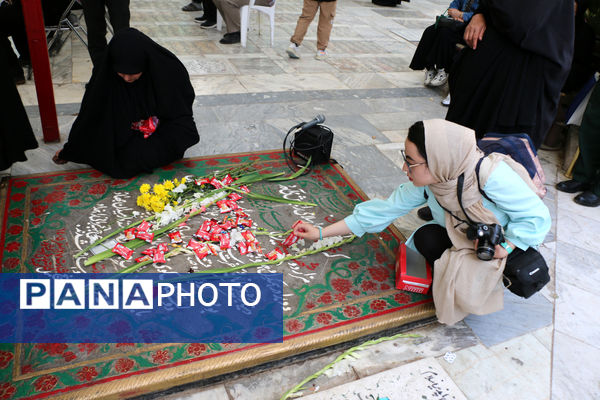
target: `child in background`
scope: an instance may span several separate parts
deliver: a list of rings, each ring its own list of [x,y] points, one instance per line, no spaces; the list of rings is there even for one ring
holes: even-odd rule
[[[300,16],[294,33],[291,39],[291,43],[286,51],[290,58],[296,59],[300,58],[299,49],[309,26],[319,9],[320,10],[317,33],[317,53],[315,58],[319,60],[324,59],[327,55],[326,49],[328,44],[333,22],[335,15],[337,0],[304,0],[304,3],[301,16]]]

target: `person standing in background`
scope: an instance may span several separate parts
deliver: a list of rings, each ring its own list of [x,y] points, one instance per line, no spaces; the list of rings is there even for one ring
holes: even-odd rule
[[[109,17],[114,33],[129,27],[130,14],[129,7],[130,0],[81,0],[88,34],[88,50],[94,67],[99,65],[107,47],[106,34],[107,28],[105,18],[106,8],[108,11]]]
[[[304,3],[301,15],[298,20],[294,33],[290,40],[291,44],[286,51],[289,57],[295,59],[300,58],[299,49],[310,24],[314,18],[318,10],[320,10],[317,32],[317,53],[315,57],[318,61],[327,57],[326,49],[328,45],[336,10],[337,0],[304,0]]]
[[[489,132],[504,133],[528,133],[536,148],[540,147],[555,117],[561,90],[571,67],[574,44],[574,0],[480,0],[479,6],[465,30],[464,39],[467,45],[451,69],[449,83],[452,100],[446,119],[475,130],[478,138]]]

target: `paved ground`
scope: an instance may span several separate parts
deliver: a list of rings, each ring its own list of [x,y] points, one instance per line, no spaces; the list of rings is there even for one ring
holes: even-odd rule
[[[175,52],[188,67],[197,96],[194,110],[202,141],[185,153],[189,156],[278,148],[288,128],[321,112],[336,135],[333,154],[370,197],[384,197],[407,178],[402,174],[400,154],[407,129],[416,120],[445,116],[445,110],[439,103],[445,93],[422,87],[422,73],[411,72],[407,67],[422,30],[448,6],[444,0],[417,0],[393,9],[373,6],[369,0],[343,0],[339,2],[327,61],[314,61],[316,25],[311,26],[299,60],[289,60],[284,52],[301,8],[300,0],[278,0],[274,48],[269,47],[267,19],[261,18],[260,35],[254,15],[247,48],[219,45],[220,32],[201,30],[191,19],[201,13],[184,13],[179,10],[184,2],[157,0],[131,0],[132,24]],[[504,310],[488,316],[472,316],[453,327],[433,324],[413,330],[422,337],[385,342],[362,352],[359,359],[341,363],[330,374],[315,381],[306,399],[367,398],[413,399],[417,398],[518,399],[600,399],[600,319],[595,307],[600,305],[600,251],[597,244],[600,234],[600,210],[581,207],[572,202],[573,196],[556,192],[553,185],[563,179],[560,153],[539,152],[546,174],[548,193],[545,199],[553,218],[553,227],[541,249],[551,267],[553,279],[542,292],[525,301],[506,292]],[[156,394],[154,398],[179,399],[277,399],[287,390],[334,359],[339,351],[255,374],[238,377],[212,386],[188,387],[174,394]],[[92,68],[85,48],[74,37],[52,61],[61,136],[66,139]],[[61,167],[51,164],[50,157],[62,144],[42,144],[39,149],[28,152],[29,161],[15,164],[9,172],[14,175],[80,167],[71,163]],[[29,83],[19,88],[37,134],[42,137],[33,84]],[[420,224],[413,213],[395,222],[406,235]],[[442,357],[447,351],[457,354],[452,364]]]

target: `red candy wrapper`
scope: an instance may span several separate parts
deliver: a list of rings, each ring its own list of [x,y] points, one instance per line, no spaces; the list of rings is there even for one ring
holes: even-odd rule
[[[203,178],[201,179],[197,179],[195,180],[195,184],[198,185],[209,184],[210,182],[211,181],[207,178]]]
[[[156,249],[154,248],[150,248],[141,252],[141,254],[146,255],[153,256],[156,251]]]
[[[228,205],[231,210],[235,210],[239,209],[239,207],[235,201],[231,200],[226,200],[226,204]]]
[[[223,185],[221,181],[220,181],[215,177],[213,177],[210,181],[209,183],[215,187],[217,189],[219,189],[223,187]]]
[[[290,246],[297,242],[299,239],[298,235],[297,237],[293,232],[288,235],[288,237],[284,240],[283,245],[286,246]]]
[[[136,238],[143,240],[144,240],[149,243],[153,243],[152,242],[154,238],[154,233],[146,231],[138,231],[136,234]]]
[[[181,234],[179,231],[175,231],[175,232],[168,233],[169,238],[170,237],[172,245],[173,244],[179,244],[183,242],[183,239],[181,238]]]
[[[291,226],[292,230],[299,224],[303,222],[301,220],[297,220],[292,226],[292,228]]]
[[[136,238],[136,234],[137,230],[136,228],[129,228],[124,231],[125,239],[127,242]]]
[[[233,179],[228,173],[222,181],[222,184],[225,186],[229,186],[233,181]]]
[[[199,260],[201,260],[206,257],[209,253],[210,251],[208,247],[204,245],[200,247],[194,249],[194,253],[195,253]]]
[[[235,212],[235,214],[239,217],[244,218],[248,218],[249,216],[241,209],[237,209]]]
[[[275,260],[285,257],[283,251],[278,248],[275,248],[275,249],[265,255],[266,258],[272,261]]]
[[[213,222],[210,220],[205,220],[202,225],[200,229],[201,230],[205,232],[209,232],[212,226],[213,226]]]
[[[153,226],[147,221],[143,221],[140,225],[138,225],[137,229],[138,233],[140,231],[147,231]]]
[[[138,263],[139,263],[151,260],[154,258],[148,255],[144,255],[135,259],[135,262]]]
[[[252,227],[253,223],[252,219],[242,218],[238,216],[236,223],[236,225],[240,225],[248,227]]]
[[[232,211],[232,209],[228,203],[228,201],[226,200],[219,200],[221,201],[217,201],[216,204],[219,208],[220,209],[220,213],[227,213],[231,211]]]
[[[234,192],[234,193],[229,194],[228,197],[230,199],[233,201],[237,201],[243,198],[240,194]]]
[[[244,255],[248,254],[248,244],[244,242],[238,242],[237,244],[240,254],[240,255]]]
[[[165,253],[161,251],[157,251],[154,255],[152,261],[153,259],[153,263],[164,263],[166,262],[165,257]]]
[[[220,235],[219,242],[220,248],[221,250],[225,250],[231,248],[231,243],[230,236],[228,233],[224,233]]]
[[[197,248],[204,247],[204,244],[193,239],[190,239],[186,247],[190,249],[194,250]]]
[[[133,254],[133,250],[128,248],[125,246],[119,243],[118,243],[113,247],[112,252],[114,253],[121,256],[127,260],[129,260]]]
[[[209,233],[204,231],[201,229],[200,229],[192,236],[198,240],[208,241],[212,238],[211,237]]]
[[[240,190],[244,191],[246,193],[250,193],[250,189],[245,185],[244,185],[240,187]]]
[[[207,243],[206,245],[212,254],[216,256],[217,255],[219,250],[219,246],[216,245],[211,243]]]
[[[232,229],[235,225],[234,223],[229,220],[226,220],[225,222],[219,225],[220,228],[224,230],[228,230]]]
[[[257,241],[253,241],[255,242],[247,242],[249,252],[262,253],[262,249],[260,245]]]
[[[255,242],[257,241],[255,236],[254,236],[252,232],[247,230],[248,231],[242,231],[241,234],[244,239],[248,242]]]
[[[168,252],[168,245],[164,243],[161,243],[157,245],[157,251],[165,253]]]
[[[155,131],[159,122],[159,120],[156,116],[152,116],[147,119],[138,121],[131,124],[131,129],[139,131],[144,134],[144,139],[146,139],[152,135]]]

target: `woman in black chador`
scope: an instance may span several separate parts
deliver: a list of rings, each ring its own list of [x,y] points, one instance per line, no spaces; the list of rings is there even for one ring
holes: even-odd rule
[[[38,145],[14,81],[12,71],[9,64],[9,55],[7,55],[4,47],[0,46],[0,171],[9,168],[15,161],[26,161],[25,150],[37,148]]]
[[[468,45],[452,68],[449,81],[452,100],[446,119],[475,130],[479,138],[487,132],[510,133],[528,133],[537,148],[539,148],[555,116],[560,92],[569,72],[573,55],[574,27],[573,0],[481,0],[478,9],[465,30],[464,40]]]
[[[54,161],[58,163],[69,161],[87,164],[115,178],[128,178],[170,163],[183,157],[185,150],[199,141],[199,136],[193,119],[192,104],[194,100],[194,92],[186,69],[176,56],[134,28],[128,28],[115,34],[101,63],[95,69],[84,96],[80,112],[72,127],[68,140],[63,149],[56,154]]]

